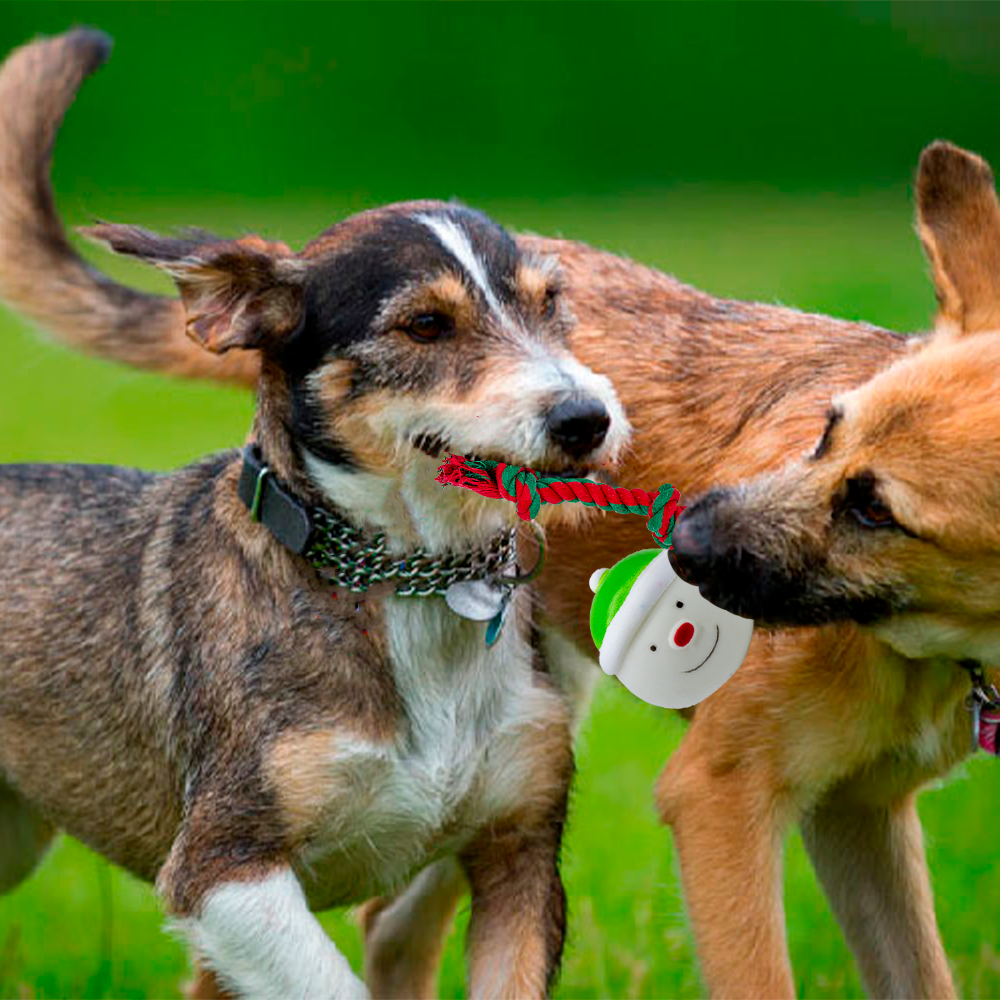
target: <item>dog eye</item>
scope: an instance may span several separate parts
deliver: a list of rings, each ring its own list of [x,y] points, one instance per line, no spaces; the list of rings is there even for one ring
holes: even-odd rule
[[[856,521],[864,527],[875,528],[894,526],[896,523],[890,508],[874,497],[862,506],[852,506],[850,510]]]
[[[416,316],[403,328],[411,338],[419,342],[429,342],[453,333],[453,324],[451,318],[441,313],[429,313]]]
[[[889,506],[879,499],[875,492],[875,479],[870,473],[848,481],[847,487],[846,508],[857,523],[866,528],[895,527],[897,523]]]
[[[559,292],[557,288],[551,287],[545,291],[542,303],[542,314],[545,319],[551,319],[555,316],[558,304]]]

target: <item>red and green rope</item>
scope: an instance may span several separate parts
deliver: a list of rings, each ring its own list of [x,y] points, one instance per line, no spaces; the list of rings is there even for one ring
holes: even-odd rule
[[[591,481],[540,477],[531,469],[486,460],[480,461],[452,455],[440,466],[436,481],[443,485],[454,485],[469,489],[485,497],[508,500],[515,503],[518,516],[523,520],[530,520],[536,517],[543,503],[556,504],[575,502],[605,510],[645,516],[649,529],[660,548],[669,548],[676,517],[685,508],[679,504],[679,491],[669,484],[663,484],[654,494],[642,489],[617,488]]]

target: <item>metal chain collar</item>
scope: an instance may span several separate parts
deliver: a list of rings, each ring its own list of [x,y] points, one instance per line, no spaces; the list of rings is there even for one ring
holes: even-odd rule
[[[436,555],[420,547],[401,557],[386,554],[386,538],[381,532],[368,541],[361,530],[324,509],[313,509],[312,514],[314,528],[312,539],[303,556],[332,583],[362,593],[373,585],[385,581],[398,580],[396,594],[400,596],[422,596],[442,595],[455,582],[479,580],[499,575],[517,559],[516,528],[512,527],[494,536],[488,546],[457,553]]]

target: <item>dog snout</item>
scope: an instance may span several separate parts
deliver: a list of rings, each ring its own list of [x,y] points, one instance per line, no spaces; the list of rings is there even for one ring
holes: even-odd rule
[[[724,490],[713,490],[691,505],[678,517],[672,536],[672,547],[667,554],[671,564],[681,579],[697,588],[704,598],[724,610],[746,617],[753,617],[763,589],[767,589],[769,578],[757,558],[743,548],[741,541],[743,527],[728,501],[729,495]]]
[[[576,459],[583,458],[597,449],[604,441],[611,423],[611,418],[605,405],[598,399],[591,397],[568,399],[555,405],[546,415],[546,429],[551,440],[569,456]]]

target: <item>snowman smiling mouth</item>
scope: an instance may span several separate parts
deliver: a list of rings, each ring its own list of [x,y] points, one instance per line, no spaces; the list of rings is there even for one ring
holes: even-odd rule
[[[707,656],[694,668],[681,672],[688,673],[695,672],[702,667],[714,653],[720,637],[720,630],[717,623],[716,628],[717,633],[715,643]]]

